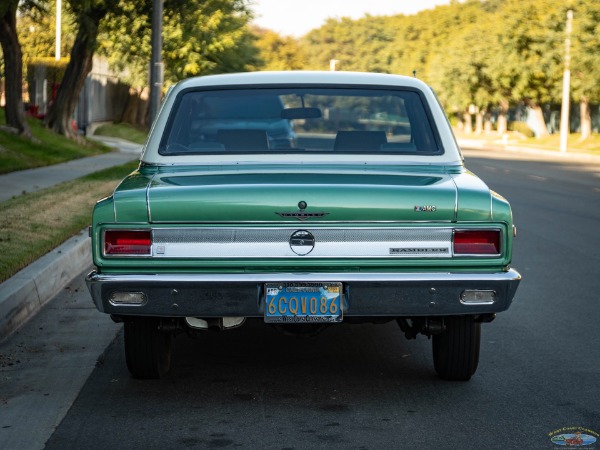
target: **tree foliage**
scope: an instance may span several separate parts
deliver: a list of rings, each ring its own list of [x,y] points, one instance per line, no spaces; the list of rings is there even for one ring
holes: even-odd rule
[[[542,133],[545,129],[540,105],[561,102],[564,62],[566,13],[569,8],[574,10],[572,41],[572,96],[577,101],[600,101],[600,24],[600,3],[594,0],[467,0],[460,2],[456,1],[410,16],[366,17],[356,20],[346,18],[329,20],[321,27],[310,32],[302,39],[303,51],[306,55],[306,69],[328,69],[330,59],[337,59],[339,69],[394,73],[417,76],[432,85],[447,108],[462,113],[472,105],[484,115],[492,108],[500,107],[504,112],[509,102],[513,104],[524,103],[535,111],[540,122],[538,128]]]
[[[409,16],[366,16],[355,21],[349,18],[330,19],[322,26],[297,39],[267,30],[248,27],[252,17],[249,0],[164,0],[163,59],[165,67],[165,86],[190,76],[253,70],[329,69],[331,60],[337,60],[336,69],[415,75],[431,85],[449,110],[468,118],[474,107],[480,120],[494,110],[500,110],[499,126],[509,105],[526,104],[538,113],[539,129],[544,129],[541,105],[561,102],[566,30],[566,11],[571,8],[574,12],[571,53],[572,99],[588,107],[587,114],[582,108],[582,118],[589,116],[589,104],[600,101],[600,3],[595,0],[454,0],[447,4]],[[79,47],[78,60],[97,49],[119,73],[120,77],[139,91],[148,85],[148,69],[150,57],[150,24],[152,0],[69,0],[64,22],[63,51],[76,45],[74,37],[82,30],[87,30],[83,37],[98,36]],[[33,55],[52,56],[54,43],[52,15],[35,9],[21,16],[19,30],[26,59]],[[55,0],[29,0],[21,4],[46,4],[46,10],[52,10]],[[93,9],[103,12],[95,28],[89,26]],[[7,0],[2,3],[3,8],[17,0]]]
[[[258,50],[252,45],[255,38],[247,26],[252,16],[247,4],[242,0],[167,0],[164,4],[163,35],[163,49],[162,56],[165,68],[165,82],[167,86],[180,80],[192,76],[228,72],[235,72],[253,70],[258,62],[257,56]],[[147,86],[148,70],[151,51],[151,0],[121,0],[117,9],[109,14],[103,24],[103,30],[99,37],[100,45],[99,53],[107,57],[112,67],[123,73],[123,78],[135,87]]]
[[[18,26],[19,38],[22,48],[25,67],[32,59],[52,57],[55,57],[56,29],[56,0],[46,0],[42,6],[34,8],[30,8],[22,11],[18,18]],[[68,3],[64,2],[62,10],[61,31],[61,44],[60,53],[62,58],[68,56],[73,45],[75,32],[75,20],[68,7]]]
[[[77,134],[72,125],[72,118],[77,104],[78,98],[86,79],[92,68],[94,54],[98,46],[97,38],[100,23],[109,12],[114,10],[118,6],[119,0],[67,0],[77,23],[77,31],[70,55],[70,59],[59,87],[55,101],[51,104],[50,109],[44,119],[44,124],[53,130],[68,137],[77,138]]]
[[[345,17],[338,19],[329,19],[323,26],[308,33],[303,39],[304,51],[306,55],[306,68],[314,70],[329,70],[331,59],[339,62],[335,65],[339,70],[354,71],[389,72],[391,68],[390,49],[393,44],[393,32],[390,28],[385,26],[385,18],[367,16],[363,19],[355,20]]]
[[[267,29],[256,28],[251,31],[256,35],[256,40],[255,45],[258,50],[258,65],[261,70],[275,71],[288,70],[300,70],[305,68],[305,56],[302,48],[297,39],[289,36],[282,36],[277,33]]]

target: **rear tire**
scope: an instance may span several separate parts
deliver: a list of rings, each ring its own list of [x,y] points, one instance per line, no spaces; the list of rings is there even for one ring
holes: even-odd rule
[[[124,337],[126,362],[128,369],[134,378],[141,379],[159,379],[169,371],[171,363],[171,355],[173,336],[172,332],[167,332],[160,330],[160,320],[154,319],[141,319],[124,323]]]
[[[440,334],[432,336],[432,342],[434,366],[439,377],[446,380],[459,381],[468,381],[476,371],[478,365],[480,349],[481,324],[475,322],[473,316],[454,316],[444,318],[446,330]]]

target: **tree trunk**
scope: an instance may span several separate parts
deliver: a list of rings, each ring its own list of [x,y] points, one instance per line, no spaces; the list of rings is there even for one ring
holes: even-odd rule
[[[530,107],[533,113],[533,117],[535,125],[535,129],[534,131],[537,139],[550,135],[549,134],[543,114],[542,108],[535,103],[529,102],[528,106]]]
[[[490,112],[488,111],[487,110],[484,116],[484,134],[488,135],[492,134],[492,120],[491,122],[492,117]]]
[[[78,16],[78,30],[64,76],[58,90],[56,98],[44,120],[45,125],[56,132],[71,138],[78,138],[77,134],[71,125],[73,115],[78,101],[79,95],[85,83],[86,78],[92,69],[93,57],[97,45],[98,25],[100,21],[106,14],[108,10],[104,7],[89,11]]]
[[[138,106],[136,123],[138,127],[147,128],[149,116],[149,94],[150,90],[149,87],[145,87],[140,91]]]
[[[121,122],[130,124],[135,126],[137,115],[137,110],[139,106],[139,99],[140,91],[130,86],[128,98],[121,118]]]
[[[464,129],[463,130],[465,134],[471,134],[473,130],[472,127],[472,115],[467,112],[463,113],[463,117]]]
[[[482,111],[478,111],[476,115],[475,130],[475,134],[480,135],[483,133],[483,124],[484,112]]]
[[[497,132],[502,135],[507,132],[507,127],[508,121],[507,117],[508,115],[509,103],[504,100],[500,102],[500,109],[498,117]]]
[[[585,140],[591,137],[592,130],[591,113],[588,98],[583,97],[580,102],[580,109],[581,137],[581,141]]]
[[[3,51],[5,70],[6,124],[10,127],[17,129],[18,133],[27,137],[31,137],[31,131],[25,117],[22,93],[23,91],[23,76],[22,53],[20,44],[18,38],[16,26],[16,13],[18,1],[14,1],[11,5],[5,6],[4,15],[0,17],[0,43]]]

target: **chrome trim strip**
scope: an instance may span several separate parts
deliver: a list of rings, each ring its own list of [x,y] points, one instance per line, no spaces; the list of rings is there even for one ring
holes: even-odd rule
[[[209,258],[213,259],[234,258],[293,258],[299,255],[306,259],[339,257],[347,258],[450,258],[452,253],[451,247],[453,230],[449,227],[412,227],[408,228],[370,227],[327,227],[312,227],[306,224],[296,227],[279,227],[259,228],[253,227],[153,228],[153,236],[154,258]],[[312,249],[304,255],[293,250],[291,238],[300,230],[305,231],[313,237]]]
[[[342,221],[318,220],[318,222],[312,222],[308,221],[304,222],[300,222],[296,220],[290,220],[289,222],[275,221],[160,221],[152,222],[152,224],[178,225],[183,224],[221,224],[228,225],[251,224],[266,224],[280,226],[289,226],[305,224],[309,225],[318,226],[322,224],[354,224],[365,223],[365,220],[346,220]],[[448,224],[455,223],[451,220],[414,220],[392,221],[378,221],[374,220],[369,222],[369,224],[444,224]],[[466,224],[470,222],[462,222]]]
[[[222,274],[139,274],[135,275],[123,274],[100,274],[92,271],[87,278],[87,282],[92,284],[116,282],[121,283],[131,283],[140,284],[157,282],[166,283],[201,283],[205,282],[226,283],[302,282],[329,282],[333,280],[341,282],[398,282],[402,283],[413,282],[425,283],[432,282],[500,282],[517,281],[521,279],[521,275],[513,268],[505,272],[485,273],[464,273],[446,272],[424,273],[366,273],[362,272],[354,273],[343,272],[311,273],[244,273]]]
[[[288,242],[289,235],[300,229],[305,229],[311,232],[318,233],[329,241],[346,243],[359,242],[377,242],[381,240],[392,241],[402,238],[413,241],[436,239],[441,241],[452,236],[453,227],[406,227],[402,228],[378,227],[319,227],[306,223],[295,226],[277,227],[193,227],[153,228],[155,242],[165,243],[170,242],[180,242],[184,243],[203,242],[221,243],[228,242],[256,242],[260,243],[267,242],[279,242],[281,237],[286,238],[281,242]],[[495,230],[499,228],[488,228]]]
[[[158,174],[155,173],[151,178],[148,183],[146,187],[146,205],[148,217],[148,223],[152,223],[151,209],[150,206],[150,189],[153,182],[155,178]]]
[[[118,183],[115,187],[112,192],[112,196],[113,200],[112,203],[113,215],[113,219],[115,223],[117,220],[116,200],[115,194],[120,183]]]
[[[414,166],[433,167],[437,168],[441,167],[464,168],[463,160],[445,161],[442,163],[430,162],[408,161],[399,159],[394,161],[386,160],[374,161],[360,160],[349,162],[342,162],[334,160],[311,160],[307,158],[309,160],[297,161],[287,161],[283,159],[272,161],[240,161],[234,162],[230,160],[209,161],[205,160],[189,162],[148,162],[142,161],[146,167],[184,167],[188,168],[192,166],[228,166],[226,165],[245,167],[268,165],[268,166],[277,165],[330,165],[337,168],[347,166],[363,167],[367,166],[371,167],[380,165],[383,166]],[[163,158],[178,158],[181,156],[169,156]],[[431,155],[430,157],[434,158],[441,155]]]
[[[450,178],[455,188],[455,197],[454,214],[454,218],[452,222],[455,223],[458,221],[458,194],[459,190],[455,179],[454,176],[450,176]]]

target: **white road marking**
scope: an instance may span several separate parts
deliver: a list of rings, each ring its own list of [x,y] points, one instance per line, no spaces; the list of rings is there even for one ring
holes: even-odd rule
[[[546,181],[547,179],[548,178],[544,177],[533,175],[528,175],[528,177],[534,180],[539,181]]]

